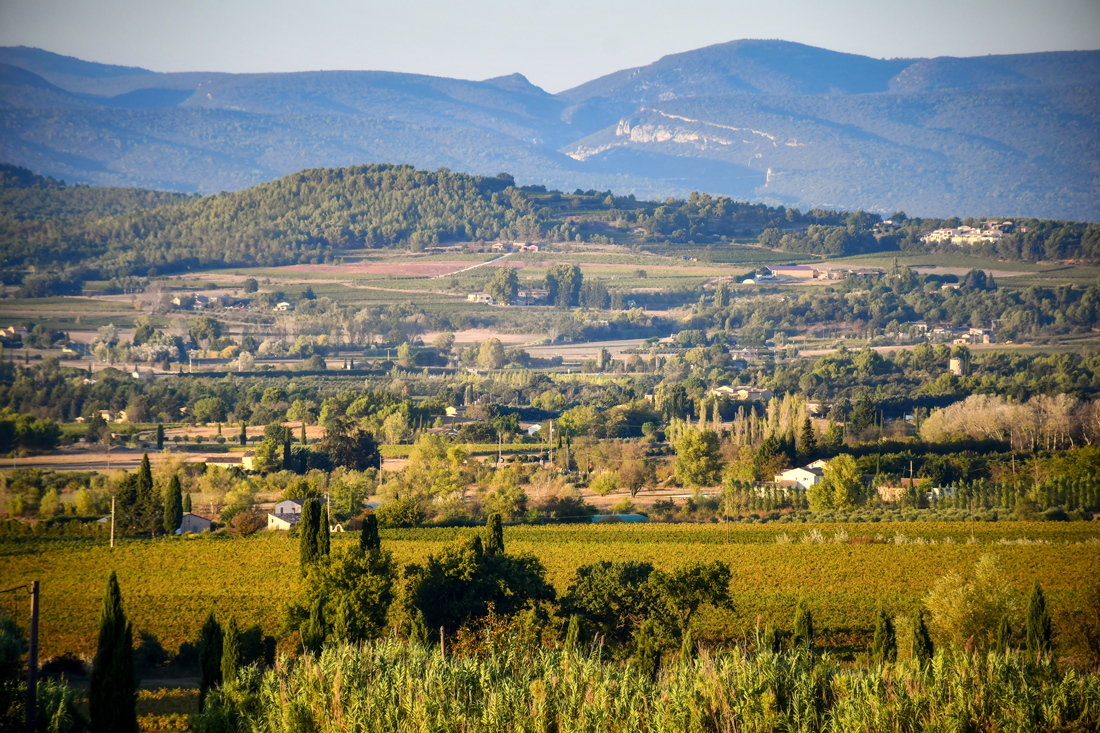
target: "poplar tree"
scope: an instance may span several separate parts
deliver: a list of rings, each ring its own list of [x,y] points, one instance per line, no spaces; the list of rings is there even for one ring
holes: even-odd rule
[[[231,616],[225,629],[220,667],[222,681],[231,681],[235,679],[239,670],[241,653],[239,632],[235,617]]]
[[[126,617],[122,604],[121,593],[116,574],[113,570],[108,579],[102,605],[98,641],[90,683],[89,706],[92,733],[136,733],[138,729],[136,711],[137,679],[134,673],[132,626]]]
[[[378,528],[377,518],[375,514],[371,513],[366,516],[360,536],[360,549],[365,552],[371,552],[380,550],[380,538]]]
[[[486,537],[484,545],[484,551],[487,555],[504,554],[504,549],[503,532],[501,514],[494,512],[489,515],[486,526]]]
[[[163,524],[166,533],[170,535],[175,533],[181,527],[184,509],[181,486],[178,475],[173,475],[169,484],[165,500]]]
[[[1044,594],[1037,579],[1033,584],[1028,604],[1026,624],[1027,649],[1035,658],[1049,651],[1051,643],[1052,631],[1052,625]]]
[[[223,646],[223,640],[222,629],[211,611],[200,630],[199,641],[200,685],[199,698],[199,708],[203,708],[206,696],[210,689],[222,682],[221,665]]]
[[[812,653],[814,646],[814,629],[812,615],[811,611],[805,607],[804,603],[800,600],[796,609],[792,642],[792,648],[805,648]]]

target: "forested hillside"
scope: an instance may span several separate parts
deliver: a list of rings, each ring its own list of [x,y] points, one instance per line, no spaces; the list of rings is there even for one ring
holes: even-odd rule
[[[36,281],[23,294],[43,295],[79,292],[79,280],[93,277],[105,279],[225,266],[267,266],[330,262],[351,248],[407,247],[415,250],[442,243],[508,240],[624,242],[708,245],[710,256],[720,257],[721,245],[758,237],[762,246],[799,255],[840,256],[882,251],[926,251],[931,248],[959,249],[957,245],[930,245],[920,240],[924,232],[944,226],[958,226],[961,220],[911,219],[897,211],[894,230],[875,229],[882,217],[870,213],[815,209],[805,212],[694,193],[685,200],[647,202],[593,190],[562,193],[541,186],[517,187],[509,174],[487,177],[393,165],[371,165],[336,169],[307,170],[242,191],[203,197],[132,189],[73,187],[10,166],[0,169],[0,246],[6,283],[20,283],[29,275]],[[1018,234],[973,249],[1005,259],[1100,259],[1100,225],[1025,219]]]

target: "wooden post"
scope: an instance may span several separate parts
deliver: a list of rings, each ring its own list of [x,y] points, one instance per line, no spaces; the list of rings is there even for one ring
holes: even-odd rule
[[[440,628],[440,646],[441,658],[444,662],[446,660],[445,651],[445,641],[444,628],[442,625]]]
[[[26,733],[37,733],[37,682],[38,648],[39,591],[39,580],[33,580],[31,584],[31,617],[29,633],[28,668],[28,680],[26,704]]]

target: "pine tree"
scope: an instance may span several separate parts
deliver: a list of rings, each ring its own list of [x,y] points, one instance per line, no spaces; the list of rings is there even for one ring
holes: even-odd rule
[[[299,549],[300,571],[304,576],[309,568],[318,558],[317,553],[317,534],[319,527],[320,514],[317,502],[310,498],[303,504],[301,516],[298,524],[299,530]]]
[[[896,656],[896,636],[893,623],[882,607],[877,610],[875,630],[872,645],[872,656],[876,664],[883,664],[893,661]]]
[[[933,653],[933,644],[922,611],[918,608],[913,613],[910,626],[910,644],[912,657],[923,664],[931,660]]]
[[[220,666],[222,681],[231,681],[236,679],[240,664],[241,651],[240,642],[240,637],[235,617],[231,616],[225,629]]]
[[[504,554],[504,547],[502,521],[499,513],[495,512],[489,515],[486,526],[486,537],[484,547],[485,553],[489,555],[500,554]]]
[[[132,627],[125,614],[116,573],[112,571],[108,580],[102,604],[97,648],[90,682],[89,705],[92,733],[136,733],[138,729],[136,712],[137,680],[134,673]]]
[[[211,611],[200,630],[199,637],[199,655],[200,677],[199,706],[202,710],[208,690],[222,683],[221,664],[223,646],[223,640],[222,629]]]
[[[158,423],[156,431],[156,444],[158,450],[163,450],[164,445],[165,433],[163,424]]]
[[[377,518],[374,513],[370,513],[365,517],[360,537],[360,549],[365,552],[371,552],[380,550],[380,538],[378,528]]]
[[[1029,652],[1037,657],[1050,651],[1052,633],[1051,618],[1048,611],[1045,596],[1037,580],[1035,580],[1028,603],[1026,625],[1027,647]]]
[[[182,506],[184,513],[188,513],[192,512],[192,501],[191,494],[189,493],[183,497],[183,504]]]
[[[811,611],[805,606],[801,599],[797,605],[794,624],[794,630],[791,642],[792,649],[797,648],[803,648],[812,652],[814,647],[814,631],[812,615]]]
[[[183,503],[181,486],[178,475],[173,475],[168,488],[164,507],[163,526],[166,533],[170,535],[175,533],[181,527],[183,515]]]
[[[810,417],[806,416],[803,423],[800,436],[799,454],[805,460],[810,460],[817,450],[817,445],[816,434]]]
[[[327,557],[330,553],[330,534],[328,508],[326,505],[322,505],[320,510],[316,538],[316,558]]]
[[[248,441],[247,428],[246,423],[242,421],[240,424],[239,442],[241,446],[246,446]]]

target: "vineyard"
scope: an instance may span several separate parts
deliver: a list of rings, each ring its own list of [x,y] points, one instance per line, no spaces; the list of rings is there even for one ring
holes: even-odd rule
[[[813,608],[821,646],[846,654],[865,648],[879,603],[893,613],[905,613],[916,607],[938,578],[949,571],[967,572],[983,554],[996,554],[1022,599],[1034,579],[1043,582],[1055,617],[1075,609],[1100,563],[1100,529],[1089,523],[977,523],[973,530],[961,523],[902,523],[733,526],[728,545],[721,525],[671,524],[507,528],[505,534],[509,553],[534,553],[546,567],[548,580],[562,593],[577,567],[601,560],[641,559],[665,569],[693,560],[722,560],[731,566],[733,610],[700,615],[696,634],[705,639],[735,641],[753,633],[758,618],[779,628],[789,628],[799,598]],[[228,538],[125,540],[112,550],[103,538],[45,539],[13,538],[0,541],[0,574],[10,586],[35,578],[42,580],[41,645],[44,659],[67,652],[88,655],[94,650],[99,605],[104,581],[111,569],[117,570],[135,632],[153,633],[169,651],[195,638],[206,612],[233,613],[243,625],[258,624],[267,635],[279,632],[279,607],[298,591],[298,544],[284,535],[263,533],[246,539]],[[418,562],[474,529],[384,530],[381,541],[399,563]],[[9,594],[0,598],[4,608],[20,619],[26,613],[18,599]],[[356,541],[356,534],[333,536],[334,548]]]

